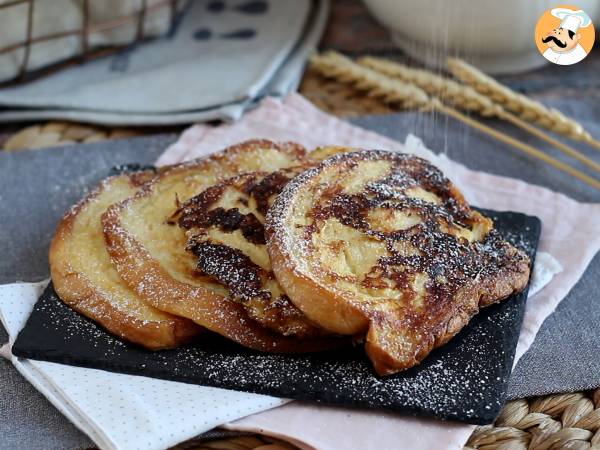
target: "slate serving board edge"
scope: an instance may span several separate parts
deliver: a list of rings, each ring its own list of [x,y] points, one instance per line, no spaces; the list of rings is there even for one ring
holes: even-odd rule
[[[109,354],[100,358],[90,357],[89,352],[84,351],[85,355],[77,355],[70,345],[57,345],[53,348],[48,348],[46,339],[39,339],[40,324],[38,315],[48,313],[40,308],[40,303],[54,296],[55,308],[62,308],[74,317],[78,316],[79,320],[87,323],[89,328],[99,341],[98,347],[103,347],[102,338],[117,342],[124,347],[130,347],[152,356],[168,361],[168,352],[157,354],[117,340],[91,321],[75,312],[58,300],[50,284],[41,297],[27,323],[13,347],[13,353],[19,357],[69,364],[77,366],[130,374],[148,376],[170,380],[271,395],[349,406],[383,408],[380,403],[364,398],[352,401],[337,392],[325,388],[304,392],[296,386],[270,387],[261,382],[246,381],[242,383],[235,379],[217,379],[196,374],[175,373],[173,367],[167,364],[152,367],[151,372],[113,357]],[[474,323],[504,311],[513,311],[514,316],[512,320],[513,332],[503,335],[504,343],[503,359],[501,363],[501,379],[494,380],[497,386],[495,403],[489,404],[477,410],[473,408],[454,411],[441,411],[437,408],[415,404],[398,404],[388,405],[387,409],[396,410],[415,415],[428,416],[479,424],[489,423],[495,419],[506,399],[506,393],[520,327],[522,322],[527,292],[526,290],[503,303],[486,308],[480,313],[479,318],[471,321],[460,334],[443,347],[433,352],[425,361],[423,367],[435,362],[436,354],[447,352],[460,341],[460,336],[477,325]],[[509,212],[497,213],[490,211],[491,215],[519,217],[532,228],[531,256],[533,262],[541,225],[539,219]],[[247,354],[246,349],[237,349],[242,354]],[[66,329],[65,334],[74,331]],[[217,338],[216,347],[220,345]],[[108,347],[115,344],[111,342]]]

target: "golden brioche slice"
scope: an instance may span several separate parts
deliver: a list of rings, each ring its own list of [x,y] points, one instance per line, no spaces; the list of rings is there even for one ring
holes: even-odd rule
[[[289,180],[309,167],[308,165],[282,169],[271,173],[255,172],[239,175],[220,182],[187,201],[176,213],[173,218],[186,232],[188,239],[187,249],[196,257],[198,272],[210,277],[228,288],[230,297],[241,304],[252,319],[280,334],[301,337],[316,336],[322,334],[287,297],[275,279],[265,245],[264,228],[264,218],[270,205]]]
[[[260,170],[269,171],[304,164],[307,159],[305,150],[301,146],[291,143],[279,144],[264,140],[255,140],[236,145],[209,157],[173,168],[162,173],[133,197],[109,208],[102,218],[107,248],[121,277],[144,301],[156,308],[191,320],[244,346],[262,351],[283,352],[313,351],[324,347],[324,342],[302,341],[277,335],[261,326],[250,318],[242,306],[230,299],[228,289],[216,281],[198,274],[196,268],[196,258],[186,251],[186,236],[184,231],[170,220],[182,203],[223,179],[242,173]]]
[[[152,171],[134,174],[117,176],[106,179],[92,192],[71,209],[63,218],[59,224],[51,245],[49,256],[51,273],[54,288],[61,299],[75,310],[92,319],[114,334],[124,339],[154,350],[174,347],[181,343],[188,341],[200,331],[200,327],[191,321],[165,313],[147,305],[123,282],[114,268],[105,247],[103,231],[100,216],[111,204],[124,200],[137,192],[141,184],[154,176]]]
[[[366,350],[377,372],[382,375],[391,374],[418,364],[433,348],[445,343],[460,330],[481,307],[501,300],[525,287],[529,277],[529,259],[525,254],[500,238],[489,219],[470,209],[460,192],[439,170],[424,160],[411,155],[379,151],[363,151],[336,155],[298,176],[286,186],[269,211],[266,222],[267,246],[275,275],[289,297],[312,321],[334,333],[366,336]]]

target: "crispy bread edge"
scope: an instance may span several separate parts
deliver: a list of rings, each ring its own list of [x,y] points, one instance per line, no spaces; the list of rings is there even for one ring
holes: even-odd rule
[[[415,349],[414,356],[401,359],[393,358],[376,339],[376,326],[370,326],[365,345],[365,349],[371,360],[377,373],[383,376],[393,374],[417,365],[434,349],[447,343],[484,307],[500,302],[515,293],[522,291],[529,281],[530,269],[528,264],[517,262],[516,267],[511,267],[500,273],[497,277],[489,278],[482,284],[466,286],[456,294],[454,308],[446,310],[445,318],[430,334],[429,338],[420,343]]]
[[[369,319],[360,308],[347,301],[329,289],[325,289],[320,283],[308,275],[297,270],[292,263],[294,258],[289,247],[291,238],[283,225],[287,216],[290,203],[298,190],[325,167],[323,162],[317,166],[308,169],[289,182],[277,198],[267,214],[265,226],[268,253],[271,260],[273,271],[278,281],[294,304],[312,321],[322,328],[330,332],[343,335],[353,335],[367,332],[369,325]],[[343,147],[326,147],[325,150],[333,149],[336,153],[325,161],[335,161],[339,159],[346,159],[351,154],[361,150],[352,148],[349,152],[344,152]],[[325,322],[319,319],[324,315],[328,315],[329,319]],[[322,299],[318,302],[314,302],[315,298]]]
[[[513,259],[514,264],[480,284],[467,286],[457,293],[453,308],[449,308],[445,316],[430,334],[430,337],[417,346],[413,355],[401,358],[396,357],[386,350],[386,343],[377,339],[378,327],[386,325],[334,290],[324,288],[319,282],[308,275],[298,271],[293,263],[293,253],[289,247],[291,239],[283,225],[289,212],[290,203],[297,192],[328,164],[334,164],[352,158],[357,149],[353,149],[349,152],[338,153],[327,159],[320,165],[308,170],[290,182],[282,192],[269,212],[266,222],[267,248],[276,277],[292,301],[304,312],[307,317],[323,328],[339,334],[357,334],[367,332],[365,349],[373,363],[375,371],[380,375],[389,375],[409,368],[420,363],[433,349],[446,343],[464,327],[480,308],[499,302],[525,288],[529,280],[530,266],[528,262],[522,262],[517,258]],[[467,204],[463,195],[450,180],[450,188],[454,196],[462,203]],[[326,323],[320,320],[325,311],[329,318]],[[511,246],[515,252],[524,255],[521,251]],[[314,303],[315,298],[323,299]]]
[[[332,333],[343,335],[353,335],[366,332],[369,326],[369,320],[359,308],[353,306],[341,297],[333,294],[330,290],[323,288],[318,282],[296,270],[290,263],[292,256],[284,250],[285,246],[281,245],[276,235],[269,239],[268,253],[272,264],[274,274],[288,296],[293,302],[309,319],[320,327]],[[324,323],[319,318],[327,314],[331,319]],[[324,304],[336,306],[323,308]],[[313,301],[320,298],[318,302]]]
[[[229,154],[240,152],[248,152],[265,147],[276,148],[280,151],[296,157],[300,160],[312,161],[312,159],[306,149],[301,145],[291,141],[280,142],[276,142],[266,139],[250,139],[237,144],[232,145],[224,149],[208,155],[203,156],[184,162],[164,168],[158,175],[154,181],[169,175],[170,173],[187,170],[203,163],[208,160],[221,160],[227,158]],[[240,174],[245,171],[239,171]]]
[[[75,220],[78,214],[88,203],[101,194],[107,179],[65,214],[59,223],[51,244],[49,254],[50,267],[54,288],[62,301],[78,312],[93,320],[112,333],[126,340],[143,346],[152,350],[172,348],[189,341],[201,332],[200,328],[191,321],[179,317],[173,316],[167,320],[150,322],[139,319],[115,308],[108,297],[97,289],[84,274],[76,271],[72,268],[66,258],[62,256],[65,240],[69,238]],[[129,177],[130,181],[135,183],[135,178]]]

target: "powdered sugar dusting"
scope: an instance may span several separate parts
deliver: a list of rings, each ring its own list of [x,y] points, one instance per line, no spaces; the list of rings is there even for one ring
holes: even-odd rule
[[[381,378],[374,373],[362,349],[357,348],[319,354],[293,356],[253,352],[206,334],[199,343],[170,351],[152,352],[120,341],[67,307],[49,289],[38,303],[14,350],[21,356],[75,364],[198,384],[328,403],[389,409],[477,423],[490,422],[503,404],[525,297],[524,292],[505,303],[488,308],[473,320],[450,344],[434,352],[422,365],[392,377]],[[534,235],[508,230],[524,242],[531,242]]]

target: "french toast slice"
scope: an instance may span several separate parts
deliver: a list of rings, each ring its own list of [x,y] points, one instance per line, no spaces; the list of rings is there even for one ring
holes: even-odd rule
[[[493,222],[469,207],[461,193],[439,170],[426,161],[412,155],[373,150],[338,154],[303,173],[287,184],[269,211],[266,222],[267,246],[275,276],[289,297],[309,319],[333,333],[364,336],[366,351],[379,375],[392,374],[418,364],[432,349],[445,343],[459,331],[481,307],[497,302],[525,288],[529,278],[530,262],[526,254],[504,241],[493,228]]]
[[[171,348],[188,341],[200,332],[201,328],[192,321],[165,313],[146,304],[123,282],[114,268],[104,243],[101,215],[111,204],[124,200],[137,192],[141,185],[155,176],[151,171],[109,177],[70,210],[59,223],[51,244],[49,255],[51,274],[54,288],[61,300],[77,311],[95,321],[108,330],[121,338],[153,350]]]
[[[197,258],[197,268],[200,273],[210,277],[228,288],[230,297],[241,304],[251,318],[273,331],[287,336],[308,337],[322,334],[321,330],[308,320],[290,301],[275,279],[265,245],[264,228],[264,217],[275,198],[288,181],[311,166],[305,165],[282,169],[271,173],[255,172],[238,175],[216,184],[186,202],[175,214],[173,218],[186,233],[188,237],[187,249]]]
[[[233,146],[206,158],[174,167],[161,173],[134,196],[109,208],[102,218],[107,249],[120,276],[149,305],[166,312],[190,319],[204,327],[249,348],[269,352],[308,352],[330,347],[332,343],[308,339],[301,340],[279,335],[263,327],[249,317],[242,305],[229,299],[229,290],[220,283],[199,274],[196,268],[196,258],[186,250],[186,236],[184,230],[174,224],[171,218],[181,204],[223,179],[246,172],[264,171],[271,172],[281,168],[301,165],[307,162],[306,151],[301,146],[291,143],[280,144],[264,140],[254,140]]]

